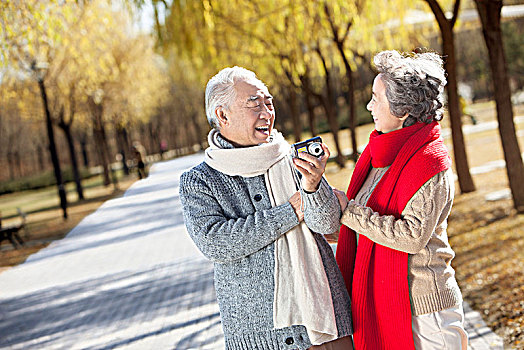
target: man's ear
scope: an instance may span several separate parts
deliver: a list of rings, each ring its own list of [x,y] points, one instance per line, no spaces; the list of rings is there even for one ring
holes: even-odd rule
[[[228,120],[227,118],[225,109],[221,106],[215,109],[215,114],[220,125],[220,127],[222,127],[228,125]]]

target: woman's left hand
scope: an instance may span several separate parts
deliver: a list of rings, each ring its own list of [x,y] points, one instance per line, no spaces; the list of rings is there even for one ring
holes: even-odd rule
[[[345,210],[349,202],[349,201],[345,193],[335,188],[333,188],[333,191],[337,198],[339,202],[341,209],[342,213]]]
[[[322,147],[325,153],[322,157],[318,158],[307,153],[303,152],[298,154],[300,158],[294,158],[293,161],[298,171],[303,175],[302,182],[302,186],[305,191],[311,192],[315,192],[318,188],[323,174],[324,174],[326,165],[330,155],[329,149],[326,145],[322,143]]]

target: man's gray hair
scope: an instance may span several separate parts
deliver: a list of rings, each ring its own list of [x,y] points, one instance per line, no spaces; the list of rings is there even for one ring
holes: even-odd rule
[[[381,79],[385,86],[385,92],[390,106],[390,110],[393,115],[401,117],[408,113],[408,117],[404,122],[403,126],[409,126],[419,122],[430,123],[435,120],[439,121],[442,119],[443,93],[446,80],[442,59],[438,54],[429,52],[416,54],[411,56],[391,50],[378,53],[373,60]]]
[[[251,81],[258,82],[265,86],[265,84],[258,79],[255,73],[242,67],[235,66],[225,68],[219,71],[216,75],[211,78],[207,84],[205,94],[205,105],[207,118],[210,126],[218,130],[219,128],[219,123],[215,113],[216,108],[221,107],[228,109],[234,101],[236,97],[236,92],[234,86],[237,81]]]

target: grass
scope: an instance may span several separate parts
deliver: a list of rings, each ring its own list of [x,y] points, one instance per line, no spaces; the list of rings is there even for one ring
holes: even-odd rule
[[[0,210],[3,219],[1,224],[6,225],[18,223],[22,220],[17,213],[17,207],[27,214],[26,227],[19,233],[25,241],[24,247],[15,250],[8,241],[3,241],[0,246],[0,271],[7,268],[24,262],[28,256],[49,245],[52,241],[62,238],[86,216],[93,212],[106,201],[122,194],[130,185],[136,181],[136,175],[123,176],[119,174],[120,179],[117,190],[111,185],[107,187],[103,185],[102,174],[82,181],[85,200],[78,201],[74,183],[67,183],[66,188],[68,203],[68,220],[63,220],[56,188],[55,186],[34,190],[19,192],[0,196]]]
[[[504,168],[490,173],[474,176],[478,191],[457,196],[449,221],[448,231],[450,242],[456,253],[456,257],[453,262],[460,287],[465,298],[475,310],[479,311],[488,326],[504,339],[505,345],[524,350],[524,214],[517,214],[510,199],[488,202],[483,198],[488,193],[508,186]]]
[[[480,312],[488,326],[504,339],[505,346],[524,350],[524,219],[524,215],[517,214],[510,198],[491,202],[484,199],[488,193],[508,188],[506,169],[498,169],[491,172],[472,176],[478,191],[460,195],[457,183],[455,202],[449,220],[448,235],[456,256],[452,263],[464,297],[473,308]],[[103,187],[100,176],[84,181],[86,201],[77,202],[73,183],[66,186],[71,205],[69,209],[69,220],[62,220],[55,187],[32,191],[28,191],[0,196],[0,208],[6,224],[18,221],[15,208],[20,207],[28,214],[27,233],[27,245],[21,249],[14,250],[4,241],[0,248],[0,269],[21,263],[31,254],[45,247],[52,241],[63,237],[86,216],[98,208],[104,201],[119,195],[135,181],[136,177],[131,176],[120,181],[118,192],[111,187]],[[490,161],[504,159],[497,129],[465,136],[470,167],[480,166]],[[333,187],[346,191],[353,169],[353,161],[348,161],[342,170],[332,162],[327,165],[326,176]],[[494,103],[490,102],[473,105],[470,109],[479,121],[490,121],[495,119]],[[365,125],[358,128],[357,133],[359,144],[366,144],[373,125]],[[341,149],[350,148],[349,130],[342,130],[340,134]],[[524,147],[524,123],[516,126],[520,133],[520,143]],[[334,149],[331,135],[321,135],[330,148]],[[515,107],[516,115],[524,116],[524,106]],[[444,118],[443,127],[449,127],[448,122]],[[451,148],[451,142],[448,138],[445,143]],[[336,235],[328,239],[336,241]],[[471,122],[466,118],[465,123]]]

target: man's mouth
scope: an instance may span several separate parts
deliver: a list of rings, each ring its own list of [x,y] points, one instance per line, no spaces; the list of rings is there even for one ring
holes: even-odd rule
[[[269,126],[267,125],[265,126],[259,126],[255,128],[258,131],[263,133],[267,135],[269,135]]]

